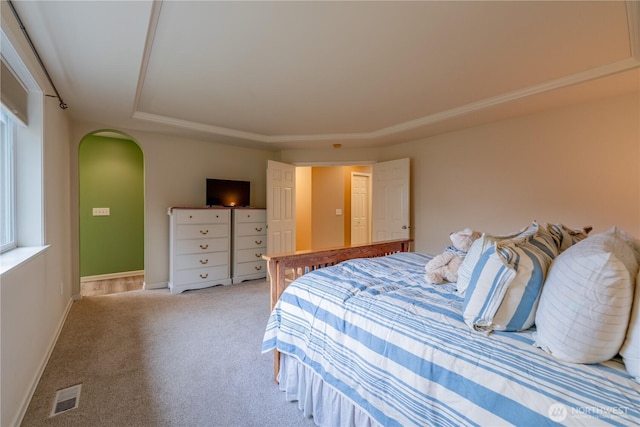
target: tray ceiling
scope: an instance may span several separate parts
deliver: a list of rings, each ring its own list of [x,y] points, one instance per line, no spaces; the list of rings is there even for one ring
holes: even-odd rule
[[[357,1],[275,2],[171,1],[158,2],[68,1],[13,2],[67,105],[72,119],[120,129],[151,130],[227,143],[276,149],[327,146],[337,142],[347,146],[375,146],[400,142],[589,99],[636,91],[640,88],[639,60],[638,3],[618,1],[592,2],[513,2]],[[3,29],[9,17],[3,12]]]

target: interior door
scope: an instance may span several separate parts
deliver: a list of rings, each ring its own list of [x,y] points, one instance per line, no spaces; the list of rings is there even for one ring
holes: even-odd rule
[[[410,159],[406,158],[391,161],[376,163],[372,166],[373,183],[372,198],[373,211],[372,215],[373,241],[380,241],[409,238],[409,194],[410,172]]]
[[[269,160],[267,168],[267,253],[271,254],[292,252],[296,250],[295,221],[295,181],[296,171],[295,166]]]
[[[371,209],[370,204],[370,186],[371,174],[363,173],[352,172],[351,181],[351,245],[370,243],[370,213]]]

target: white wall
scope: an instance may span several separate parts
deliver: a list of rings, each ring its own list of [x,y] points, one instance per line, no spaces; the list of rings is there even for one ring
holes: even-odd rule
[[[130,135],[142,148],[144,158],[145,194],[145,283],[148,288],[166,287],[169,277],[169,218],[166,210],[172,206],[205,206],[205,178],[213,178],[247,180],[251,181],[251,205],[257,207],[266,207],[266,170],[267,160],[278,160],[279,154],[272,151],[244,148],[158,134],[124,129],[115,129]],[[78,146],[83,137],[90,133],[104,128],[95,125],[76,123],[73,128],[73,147],[71,151],[71,166],[74,172],[71,187],[73,201],[71,215],[74,229],[77,229],[78,214],[77,210],[78,184],[77,179],[78,157]],[[78,241],[76,237],[73,248],[75,260],[79,255]],[[74,283],[74,291],[79,294],[79,283]]]
[[[450,244],[447,234],[467,226],[490,233],[504,233],[524,227],[534,219],[540,222],[560,222],[573,227],[592,225],[598,233],[616,224],[640,238],[640,94],[634,93],[525,116],[384,148],[346,151],[326,150],[322,160],[381,161],[407,157],[411,158],[411,200],[412,234],[417,252],[439,253]],[[282,162],[313,162],[320,154],[299,150],[288,150],[281,153]]]
[[[56,99],[45,98],[44,114],[43,166],[44,214],[45,243],[49,248],[27,262],[2,275],[0,286],[1,342],[0,391],[1,395],[0,426],[18,426],[28,405],[71,304],[72,284],[70,239],[69,144],[68,120],[65,112],[59,109]]]

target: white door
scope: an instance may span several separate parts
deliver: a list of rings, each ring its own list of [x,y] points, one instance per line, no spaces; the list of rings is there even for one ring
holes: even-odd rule
[[[296,239],[295,234],[295,166],[269,160],[267,168],[267,253],[270,254],[294,252],[296,249],[295,243]]]
[[[370,242],[370,186],[371,174],[355,172],[352,172],[351,177],[351,245],[361,244],[365,244]]]
[[[409,238],[409,203],[410,159],[406,158],[392,161],[376,163],[372,165],[373,177],[372,204],[373,208],[372,216],[373,220],[373,241],[382,241]]]

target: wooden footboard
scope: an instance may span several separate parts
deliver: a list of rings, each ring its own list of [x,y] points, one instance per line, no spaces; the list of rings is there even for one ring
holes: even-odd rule
[[[399,252],[409,252],[411,239],[387,241],[314,251],[299,251],[291,253],[273,254],[264,255],[263,259],[267,260],[267,265],[270,282],[271,300],[270,307],[271,311],[288,284],[297,278],[311,271],[330,266],[349,259],[377,257]],[[276,382],[279,369],[279,353],[276,349],[274,353],[274,371]]]

